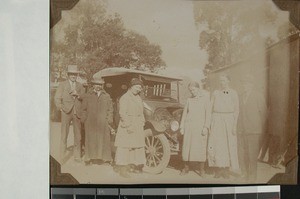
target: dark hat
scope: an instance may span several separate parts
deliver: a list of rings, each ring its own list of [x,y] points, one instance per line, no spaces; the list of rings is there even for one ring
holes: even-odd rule
[[[103,78],[93,78],[91,81],[92,84],[104,84],[105,82]]]
[[[80,73],[79,69],[78,71],[78,66],[76,65],[68,65],[67,68],[67,73]]]
[[[137,78],[132,78],[130,84],[131,87],[135,85],[139,85],[143,86],[143,84],[142,80],[141,80]]]

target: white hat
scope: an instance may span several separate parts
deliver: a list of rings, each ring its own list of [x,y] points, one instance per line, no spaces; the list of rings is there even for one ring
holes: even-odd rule
[[[80,73],[79,69],[78,71],[78,66],[76,65],[68,65],[67,68],[67,73]]]

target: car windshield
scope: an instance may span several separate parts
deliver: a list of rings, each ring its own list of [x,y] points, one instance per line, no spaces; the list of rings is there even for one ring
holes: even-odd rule
[[[104,78],[106,83],[105,89],[110,95],[113,100],[117,100],[126,92],[129,87],[128,83],[130,82],[131,78],[135,77],[136,78],[140,78],[143,80],[144,88],[142,94],[141,92],[141,97],[145,100],[157,101],[174,102],[178,102],[178,79],[167,78],[158,76],[149,76],[138,74],[127,74],[125,75],[108,76]]]
[[[149,100],[163,101],[170,102],[178,102],[178,81],[171,80],[167,79],[165,80],[161,78],[157,81],[158,79],[153,80],[155,79],[147,77],[149,78],[143,78],[144,86],[143,98]]]

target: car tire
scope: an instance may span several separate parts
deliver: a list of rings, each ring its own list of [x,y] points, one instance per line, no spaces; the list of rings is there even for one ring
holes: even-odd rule
[[[146,158],[146,163],[144,166],[143,170],[148,173],[154,174],[158,174],[164,171],[164,169],[168,166],[170,158],[170,154],[171,155],[169,142],[165,135],[163,134],[164,133],[153,136],[152,130],[151,129],[147,129],[146,131],[145,129],[145,140],[146,148],[145,146]]]

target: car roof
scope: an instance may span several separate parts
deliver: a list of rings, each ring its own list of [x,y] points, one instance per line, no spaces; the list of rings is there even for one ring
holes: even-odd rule
[[[150,76],[154,77],[165,78],[170,80],[174,80],[181,81],[182,79],[178,77],[173,77],[159,74],[143,71],[133,69],[129,69],[121,67],[113,67],[111,68],[106,68],[101,70],[93,75],[94,78],[105,77],[111,76],[115,76],[127,74],[140,74],[146,76]]]

